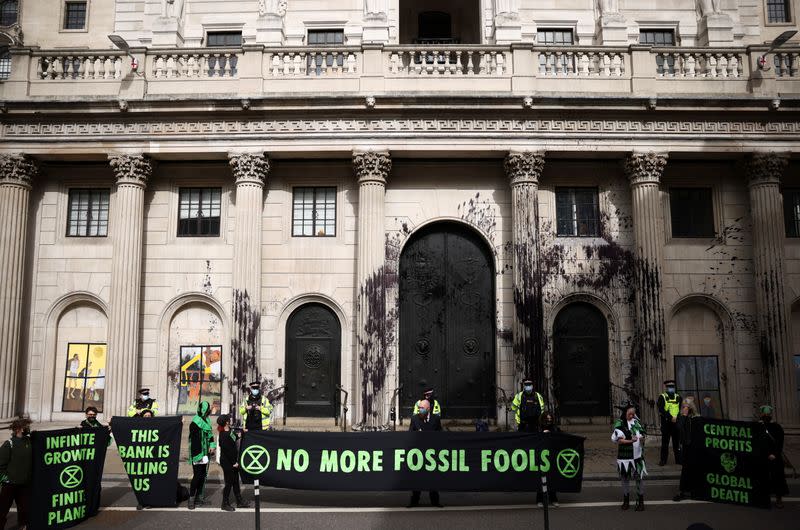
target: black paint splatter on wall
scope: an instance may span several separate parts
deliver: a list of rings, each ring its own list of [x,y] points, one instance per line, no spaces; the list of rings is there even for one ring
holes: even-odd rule
[[[259,308],[253,306],[248,292],[245,290],[233,289],[233,334],[231,342],[232,365],[231,374],[227,379],[230,395],[234,403],[239,403],[242,398],[243,388],[252,381],[260,380],[258,362],[258,339],[261,316]]]

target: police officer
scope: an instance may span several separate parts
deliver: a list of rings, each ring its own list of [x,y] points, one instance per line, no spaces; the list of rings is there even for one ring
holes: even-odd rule
[[[433,387],[429,387],[424,391],[423,395],[422,400],[426,400],[431,403],[432,409],[429,413],[441,417],[441,410],[440,403],[435,398],[435,393]],[[418,403],[415,403],[413,414],[415,415],[419,414],[419,408]]]
[[[680,458],[679,431],[677,427],[677,420],[680,410],[680,406],[682,399],[676,390],[676,385],[674,380],[664,380],[665,391],[659,397],[657,401],[657,409],[661,422],[661,448],[659,466],[663,466],[667,464],[670,439],[672,441],[674,457],[676,464],[680,464]]]
[[[157,415],[159,406],[157,400],[150,397],[150,390],[147,388],[141,388],[139,391],[139,396],[130,406],[128,410],[128,416],[131,417],[137,416],[141,417],[144,411],[150,411],[154,417]]]
[[[257,381],[250,384],[250,394],[245,402],[240,405],[239,409],[239,413],[244,423],[244,431],[253,430],[267,430],[269,427],[271,414],[273,407],[269,400],[266,396],[261,394],[260,383]]]
[[[545,409],[544,399],[540,393],[534,391],[533,380],[528,378],[522,381],[523,390],[515,395],[512,404],[512,409],[515,413],[515,420],[519,431],[526,432],[538,432],[539,426],[539,420]]]

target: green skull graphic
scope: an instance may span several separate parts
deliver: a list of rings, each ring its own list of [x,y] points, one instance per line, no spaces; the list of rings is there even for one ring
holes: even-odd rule
[[[737,465],[737,460],[734,454],[730,453],[723,453],[720,458],[720,463],[727,473],[733,472]]]

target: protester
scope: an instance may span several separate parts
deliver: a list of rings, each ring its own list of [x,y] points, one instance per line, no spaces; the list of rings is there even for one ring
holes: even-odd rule
[[[784,471],[783,449],[784,443],[784,431],[781,425],[772,421],[773,407],[769,405],[764,405],[759,408],[760,416],[760,425],[762,430],[761,434],[764,440],[768,459],[769,487],[769,492],[776,497],[775,507],[780,509],[784,506],[781,498],[789,493]]]
[[[664,380],[665,392],[660,395],[657,401],[657,411],[660,417],[661,429],[661,448],[659,466],[666,465],[668,457],[670,439],[672,441],[674,457],[676,464],[680,464],[680,453],[678,433],[676,424],[680,409],[681,397],[677,392],[674,380]]]
[[[159,407],[158,402],[154,399],[150,397],[150,390],[147,388],[141,388],[139,391],[139,396],[130,406],[127,413],[129,417],[142,416],[143,411],[151,411],[153,416],[157,415]]]
[[[676,423],[679,434],[681,462],[681,472],[679,486],[679,492],[672,500],[678,502],[688,497],[692,489],[692,478],[691,480],[692,467],[689,457],[690,453],[692,422],[696,415],[695,407],[690,403],[685,400],[681,407],[681,412],[677,419]]]
[[[32,469],[32,449],[30,435],[30,428],[31,420],[26,418],[18,418],[13,421],[10,426],[12,437],[0,446],[0,483],[3,487],[0,491],[0,529],[4,528],[12,503],[16,503],[18,524],[20,528],[26,528],[28,521],[29,507],[31,495]]]
[[[717,413],[713,403],[712,397],[706,393],[700,405],[700,416],[708,418],[717,418]]]
[[[154,417],[152,410],[144,410],[140,415],[140,417],[145,418],[150,418]]]
[[[525,432],[538,432],[539,428],[539,419],[545,408],[544,400],[541,394],[534,391],[533,379],[524,379],[522,383],[523,390],[515,395],[511,407],[515,414],[515,420],[517,425],[518,431]]]
[[[441,422],[439,416],[430,413],[431,405],[429,401],[425,400],[421,400],[416,403],[415,409],[419,412],[411,418],[409,431],[442,431]],[[440,501],[439,491],[429,491],[431,505],[439,508],[443,507]],[[410,501],[407,507],[409,508],[418,507],[421,495],[421,491],[413,491],[411,497]]]
[[[623,502],[621,506],[622,510],[629,510],[630,488],[630,477],[634,478],[637,490],[637,500],[635,511],[644,511],[643,477],[647,474],[643,453],[644,441],[646,433],[636,414],[634,405],[626,405],[621,416],[615,423],[611,439],[618,446],[617,467],[621,478],[623,493]]]
[[[435,398],[435,391],[433,387],[428,387],[423,393],[423,395],[421,399],[426,400],[432,404],[431,414],[441,417],[441,410],[440,403]],[[418,409],[417,404],[415,404],[413,414],[418,414]]]
[[[237,503],[237,507],[241,508],[245,508],[250,505],[243,500],[240,489],[239,479],[238,450],[237,446],[238,436],[236,432],[231,427],[231,420],[229,415],[225,414],[218,417],[217,421],[219,436],[220,460],[220,464],[223,470],[224,480],[224,484],[222,505],[221,509],[225,511],[236,511],[229,501],[231,489],[233,490]]]
[[[193,510],[196,504],[203,505],[204,488],[208,472],[210,458],[214,453],[216,445],[214,441],[214,437],[210,423],[208,419],[211,407],[207,401],[201,401],[198,406],[197,413],[194,417],[189,427],[189,460],[192,465],[193,472],[188,501],[188,509]]]
[[[262,395],[259,381],[250,382],[250,394],[245,402],[240,405],[239,409],[239,413],[244,423],[244,431],[255,430],[268,430],[270,423],[270,418],[273,407],[266,395]]]
[[[561,432],[555,423],[554,414],[546,410],[542,415],[539,422],[541,432],[546,435],[548,434]],[[559,502],[557,496],[557,492],[555,488],[555,484],[548,483],[548,504],[555,507],[559,507]],[[538,506],[543,506],[543,493],[540,487],[537,491],[536,501]]]

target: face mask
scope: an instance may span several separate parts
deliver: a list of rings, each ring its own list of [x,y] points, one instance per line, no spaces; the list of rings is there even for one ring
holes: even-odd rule
[[[674,394],[676,390],[675,387],[670,387],[672,386],[668,387],[667,388],[667,393],[670,394]]]
[[[709,405],[711,403],[711,399],[709,398],[704,398],[704,400],[703,400],[705,405]]]
[[[524,387],[524,391],[527,393],[529,393],[533,392],[533,386],[531,385],[525,385]]]
[[[256,396],[258,395],[260,391],[257,389],[251,389],[251,395]]]
[[[422,415],[426,415],[428,411],[424,408],[419,408],[419,414]]]
[[[141,400],[145,401],[149,399],[149,394],[141,394],[140,397]]]

